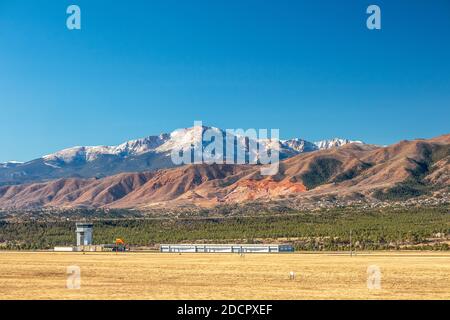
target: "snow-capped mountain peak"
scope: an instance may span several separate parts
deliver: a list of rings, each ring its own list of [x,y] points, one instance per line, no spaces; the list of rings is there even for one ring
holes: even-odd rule
[[[8,161],[4,163],[0,163],[0,168],[10,168],[18,166],[22,164],[23,164],[23,162],[17,161]]]
[[[170,139],[170,134],[163,133],[158,136],[150,136],[145,138],[133,140],[128,141],[114,148],[114,154],[129,155],[137,155],[145,153],[156,149],[165,143]]]
[[[292,150],[300,153],[304,152],[308,152],[317,150],[318,148],[315,144],[300,138],[293,138],[295,139],[286,140],[282,140],[281,143],[282,146],[288,149],[292,149]]]
[[[141,155],[149,152],[153,152],[159,154],[165,154],[169,153],[173,150],[185,150],[191,148],[192,146],[197,147],[207,145],[211,138],[206,136],[205,131],[212,135],[225,137],[228,132],[219,128],[202,126],[193,126],[193,127],[176,130],[169,134],[163,133],[158,136],[149,136],[144,138],[127,141],[117,146],[78,146],[62,150],[42,157],[45,163],[54,165],[76,163],[91,162],[98,159],[103,156],[113,156],[123,158]],[[308,152],[342,146],[349,143],[363,143],[360,141],[354,141],[347,139],[336,138],[328,140],[324,140],[313,143],[303,139],[297,138],[286,140],[280,140],[278,143],[281,157],[286,158],[304,152]],[[273,142],[269,139],[257,139],[255,142],[267,149],[273,147]],[[248,139],[244,136],[240,135],[236,132],[234,136],[238,145],[244,146],[248,143]],[[3,163],[1,167],[7,167]]]
[[[134,155],[138,155],[154,150],[169,140],[169,134],[162,134],[158,136],[151,136],[144,138],[128,141],[117,146],[78,146],[62,150],[42,157],[46,161],[54,161],[67,163],[71,163],[75,161],[92,161],[98,159],[99,156],[107,155],[120,156],[124,157]]]
[[[259,151],[264,150],[269,154],[278,149],[280,159],[284,159],[308,152],[340,146],[357,141],[336,138],[313,143],[303,139],[297,138],[286,140],[277,140],[256,135],[254,130],[223,130],[219,128],[197,125],[193,127],[177,130],[169,134],[165,133],[158,136],[150,136],[140,139],[130,140],[115,146],[78,146],[62,150],[25,163],[11,162],[0,164],[0,183],[14,184],[68,177],[82,177],[87,178],[102,177],[124,172],[139,172],[170,168],[176,166],[171,156],[174,152],[191,149],[212,152],[209,147],[213,140],[224,138],[224,156],[230,155],[227,150],[230,137],[234,138],[234,144],[237,150],[245,150],[246,159],[249,163],[259,160]],[[253,137],[246,137],[249,133]],[[217,155],[216,149],[213,154]]]
[[[314,143],[318,148],[320,150],[327,149],[335,147],[340,147],[347,144],[352,143],[358,143],[363,144],[363,141],[345,139],[337,138],[327,140],[323,140],[315,142]]]
[[[202,126],[196,126],[188,128],[179,129],[172,132],[168,135],[170,137],[166,141],[155,149],[158,152],[170,152],[175,149],[178,150],[185,150],[191,148],[191,146],[198,146],[202,145],[203,133],[208,129],[216,131],[221,134],[222,130],[217,128],[213,128]]]

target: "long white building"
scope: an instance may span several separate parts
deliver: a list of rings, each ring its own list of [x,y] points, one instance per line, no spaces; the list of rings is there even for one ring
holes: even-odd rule
[[[284,244],[160,244],[160,252],[167,253],[274,253],[293,252],[294,250],[293,246]]]

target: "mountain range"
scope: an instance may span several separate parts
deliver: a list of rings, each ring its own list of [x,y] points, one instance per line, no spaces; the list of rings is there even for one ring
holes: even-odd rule
[[[117,146],[78,146],[62,150],[24,163],[14,162],[0,163],[0,185],[7,185],[46,181],[54,179],[74,177],[79,178],[100,178],[124,172],[139,172],[170,168],[175,166],[170,157],[172,150],[179,150],[183,148],[202,145],[204,149],[206,144],[196,130],[202,129],[202,133],[207,129],[215,131],[221,135],[225,135],[225,131],[218,128],[202,127],[192,127],[173,132],[169,134],[165,133],[140,139],[128,141]],[[337,147],[354,142],[362,143],[362,142],[336,138],[313,143],[299,138],[279,141],[280,158],[285,159],[303,153]],[[236,143],[244,145],[246,141],[245,136],[235,136]],[[260,139],[255,142],[263,145],[264,141]]]
[[[292,153],[281,161],[278,174],[271,176],[261,176],[259,165],[207,164],[186,165],[173,168],[163,168],[163,159],[174,142],[173,135],[164,135],[128,142],[116,147],[73,148],[35,160],[52,170],[61,170],[52,166],[64,168],[75,163],[80,168],[95,163],[91,168],[116,168],[107,172],[112,172],[121,166],[113,166],[114,161],[107,159],[121,159],[123,169],[131,159],[134,168],[143,169],[101,177],[68,177],[39,182],[0,186],[0,209],[23,209],[46,208],[58,209],[77,208],[127,208],[144,210],[155,208],[183,207],[192,206],[208,208],[224,204],[239,204],[255,202],[282,201],[290,203],[316,202],[322,199],[333,201],[350,200],[376,201],[405,199],[428,194],[448,200],[450,181],[450,134],[430,139],[404,141],[384,147],[343,140],[314,144],[300,139],[281,141],[281,148]],[[182,136],[188,140],[190,128]],[[159,167],[163,169],[148,170]],[[158,161],[157,166],[152,161]]]

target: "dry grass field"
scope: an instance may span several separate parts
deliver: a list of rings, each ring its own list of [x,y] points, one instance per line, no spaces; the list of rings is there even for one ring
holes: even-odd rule
[[[393,252],[361,253],[352,257],[343,253],[309,254],[305,253],[285,254],[248,254],[244,257],[231,254],[183,254],[137,253],[85,253],[19,252],[0,252],[0,299],[7,299],[450,299],[450,253],[432,252]],[[66,288],[66,267],[73,265],[81,267],[81,286],[79,290]],[[378,265],[382,273],[381,290],[367,289],[367,269],[369,265]],[[289,271],[296,271],[296,280],[289,280]]]

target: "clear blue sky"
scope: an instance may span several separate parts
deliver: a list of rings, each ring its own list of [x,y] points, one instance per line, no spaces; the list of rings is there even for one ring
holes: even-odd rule
[[[450,132],[450,4],[449,0],[421,1],[398,0],[394,1],[206,0],[97,1],[93,0],[28,0],[0,0],[0,161],[32,159],[74,145],[118,144],[126,140],[192,126],[194,120],[201,120],[207,125],[229,128],[279,128],[283,138],[301,137],[312,141],[336,136],[363,140],[370,143],[387,144],[403,139],[434,136]],[[71,4],[80,5],[82,12],[82,31],[69,31],[66,27],[66,7]],[[377,3],[382,9],[382,31],[369,31],[366,27],[366,7]]]

